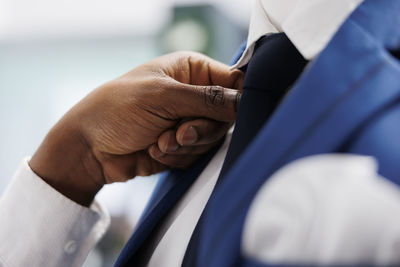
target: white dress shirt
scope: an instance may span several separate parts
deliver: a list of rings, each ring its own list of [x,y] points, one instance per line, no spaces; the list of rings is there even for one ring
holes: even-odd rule
[[[233,131],[232,127],[226,137],[224,143],[208,165],[202,172],[182,198],[173,209],[166,219],[157,233],[158,237],[156,241],[161,240],[156,244],[152,244],[155,248],[147,267],[172,266],[180,266],[182,262],[188,244],[193,231],[208,200],[213,190],[216,183],[226,155]]]
[[[38,267],[70,266],[74,267],[82,265],[88,254],[105,232],[110,222],[110,217],[101,205],[95,201],[90,208],[83,207],[70,200],[51,187],[33,172],[28,165],[28,159],[24,159],[0,200],[0,267],[23,267],[27,266]]]
[[[64,197],[45,183],[30,170],[25,160],[0,200],[0,266],[14,267],[23,266],[79,266],[104,232],[109,224],[109,217],[96,200],[90,208],[81,207]],[[255,42],[262,36],[276,32],[285,31],[289,38],[306,59],[311,59],[318,55],[342,23],[362,0],[256,0],[250,25],[247,49],[235,67],[243,66],[251,58]],[[149,261],[149,266],[179,266],[181,262],[194,227],[215,185],[229,141],[229,138],[193,185],[186,193],[160,227],[152,256]],[[296,165],[296,172],[285,172],[292,164],[284,168],[275,176],[274,181],[284,180],[288,187],[292,186],[290,181],[295,181],[298,173],[304,173],[312,182],[322,177],[329,177],[330,173],[321,166],[316,173],[315,169],[319,160],[317,156]],[[376,173],[373,161],[367,161],[362,157],[354,156],[352,168],[345,168],[341,174],[345,177],[360,177],[365,174],[374,179],[383,180]],[[245,239],[245,253],[260,259],[284,259],[284,253],[271,255],[258,247],[266,247],[269,243],[256,239],[260,244],[250,242],[254,238]],[[257,221],[258,215],[251,215],[246,223],[246,236],[261,235],[262,227],[251,226],[253,221]],[[341,169],[343,162],[340,156],[327,159],[331,168]],[[397,197],[392,196],[393,205],[384,212],[398,212]],[[274,203],[260,197],[260,204],[274,207]],[[382,197],[389,191],[379,188],[373,193]],[[324,209],[319,216],[330,218],[329,210]],[[264,213],[262,209],[252,207],[252,214]],[[348,216],[352,209],[344,209],[342,217]],[[392,190],[391,195],[398,195],[398,191]],[[367,218],[373,218],[375,213],[370,213]],[[347,203],[338,203],[337,209]],[[399,229],[390,224],[394,231]],[[288,259],[298,260],[295,256]],[[379,204],[374,211],[379,211]],[[381,221],[376,221],[378,227]]]
[[[232,68],[237,68],[247,64],[253,53],[256,41],[263,36],[284,31],[291,41],[305,58],[311,60],[320,53],[340,26],[353,10],[357,7],[361,0],[342,0],[338,1],[326,0],[255,0],[253,4],[252,12],[246,49],[240,59]],[[184,196],[171,213],[156,234],[156,241],[160,240],[158,245],[151,244],[152,247],[157,246],[149,262],[148,267],[167,266],[180,266],[188,243],[197,221],[200,216],[216,182],[222,166],[221,156],[226,154],[229,145],[224,145],[196,181],[192,188],[186,192]],[[194,201],[200,203],[195,206]],[[201,195],[201,191],[207,191]]]
[[[283,0],[254,0],[246,49],[239,61],[233,67],[238,68],[243,66],[248,63],[253,53],[256,41],[263,36],[274,33],[285,32],[288,37],[304,58],[310,60],[317,56],[325,47],[341,25],[352,12],[362,1],[362,0]]]

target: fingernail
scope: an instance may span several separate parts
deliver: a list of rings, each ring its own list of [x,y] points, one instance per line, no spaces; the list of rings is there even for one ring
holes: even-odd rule
[[[195,127],[191,126],[184,132],[181,142],[182,145],[190,145],[194,144],[197,140],[198,139],[198,135],[196,130]]]
[[[175,139],[175,133],[169,133],[168,136],[168,138],[163,150],[163,151],[168,152],[175,152],[179,147],[179,143],[178,145]]]
[[[164,153],[156,147],[153,147],[152,149],[152,153],[155,158],[161,158],[165,156],[165,153]]]
[[[170,134],[169,139],[168,137],[168,142],[165,149],[166,152],[173,152],[177,151],[180,146],[179,145],[176,140],[176,138],[175,134]]]

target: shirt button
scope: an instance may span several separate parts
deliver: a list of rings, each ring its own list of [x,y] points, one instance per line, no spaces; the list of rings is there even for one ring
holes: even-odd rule
[[[71,240],[67,242],[64,247],[64,251],[68,254],[71,254],[75,252],[77,248],[77,246],[76,241]]]

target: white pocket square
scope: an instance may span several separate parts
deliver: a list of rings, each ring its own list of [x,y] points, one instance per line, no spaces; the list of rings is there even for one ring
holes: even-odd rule
[[[260,262],[271,263],[326,265],[330,264],[360,264],[364,263],[382,265],[400,263],[400,189],[394,184],[377,175],[377,162],[370,157],[340,154],[329,154],[309,157],[298,160],[284,167],[273,175],[260,189],[253,202],[246,219],[242,242],[243,254]]]

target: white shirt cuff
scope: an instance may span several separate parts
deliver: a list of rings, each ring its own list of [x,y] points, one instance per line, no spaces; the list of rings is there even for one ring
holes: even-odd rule
[[[91,250],[106,231],[110,223],[110,217],[104,208],[96,201],[88,208],[79,205],[61,194],[45,182],[32,171],[28,164],[28,159],[25,159],[18,169],[0,200],[0,266],[7,266],[81,266]]]

